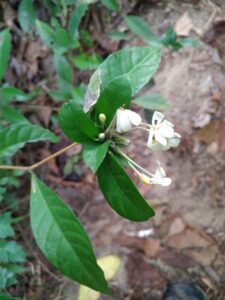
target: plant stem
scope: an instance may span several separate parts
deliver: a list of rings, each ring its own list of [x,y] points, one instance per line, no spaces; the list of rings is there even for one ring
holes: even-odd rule
[[[18,170],[31,171],[35,169],[52,159],[66,152],[71,149],[77,145],[78,145],[77,143],[73,143],[68,146],[47,157],[40,161],[30,166],[14,166],[4,165],[0,165],[0,170]]]

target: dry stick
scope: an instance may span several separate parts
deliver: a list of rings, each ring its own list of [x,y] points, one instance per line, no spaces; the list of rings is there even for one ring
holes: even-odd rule
[[[36,163],[30,166],[16,166],[0,165],[0,170],[18,170],[31,171],[35,169],[52,159],[58,156],[71,149],[77,145],[79,144],[77,143],[73,143],[68,146],[51,155]]]

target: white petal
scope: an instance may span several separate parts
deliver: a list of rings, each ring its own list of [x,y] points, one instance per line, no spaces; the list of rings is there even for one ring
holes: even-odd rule
[[[162,135],[167,138],[171,138],[173,137],[175,132],[174,131],[173,126],[172,126],[168,124],[170,122],[164,121],[163,121],[159,127],[159,131],[161,134]]]
[[[141,116],[135,112],[134,112],[130,110],[125,110],[127,111],[127,115],[131,123],[135,126],[137,126],[141,124],[142,120]]]
[[[157,111],[155,111],[152,118],[152,125],[158,125],[163,121],[164,117],[165,116],[161,113]]]
[[[117,115],[116,128],[117,132],[125,132],[132,128],[132,125],[128,116],[127,111],[128,110],[122,109],[118,109],[117,111]]]
[[[176,147],[179,145],[181,137],[176,136],[170,139],[168,139],[168,143],[167,143],[169,148]]]
[[[158,165],[158,166],[155,173],[156,177],[161,178],[166,177],[166,174],[164,170],[161,166],[159,161],[157,161]]]
[[[156,131],[154,137],[155,135],[155,140],[161,144],[161,145],[166,146],[167,146],[167,141],[165,137],[163,136],[162,135],[158,130]]]
[[[147,145],[147,147],[151,148],[152,144],[154,143],[153,140],[154,133],[154,129],[150,129],[149,134]]]
[[[154,184],[158,184],[164,186],[168,186],[170,185],[172,181],[171,178],[167,177],[163,178],[152,178],[151,183]]]

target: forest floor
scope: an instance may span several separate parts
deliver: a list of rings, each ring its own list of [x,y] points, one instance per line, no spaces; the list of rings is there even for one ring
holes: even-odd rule
[[[130,155],[143,166],[151,170],[155,170],[156,160],[160,161],[173,182],[170,187],[165,188],[153,186],[138,185],[141,192],[155,209],[156,217],[144,223],[132,223],[121,218],[109,208],[98,188],[95,176],[81,163],[82,179],[60,179],[57,175],[58,169],[65,161],[66,155],[40,170],[40,175],[53,186],[57,187],[58,193],[70,204],[87,230],[94,246],[98,258],[109,254],[119,256],[122,261],[121,268],[111,283],[117,300],[160,300],[163,292],[169,282],[195,282],[206,292],[210,300],[225,300],[225,230],[225,117],[225,59],[224,55],[225,35],[225,1],[174,1],[139,1],[142,3],[135,12],[149,22],[154,33],[161,34],[170,25],[182,31],[182,22],[188,22],[189,30],[185,35],[199,40],[197,47],[188,47],[176,52],[163,51],[162,62],[154,78],[154,84],[146,88],[145,92],[158,92],[169,102],[170,108],[165,113],[166,118],[171,121],[182,136],[182,144],[175,150],[153,154],[146,147],[146,136],[141,132],[135,130],[129,150]],[[33,284],[26,284],[30,279],[31,274],[26,273],[24,286],[18,286],[12,291],[26,294],[28,299],[37,300],[49,299],[62,300],[75,300],[79,286],[66,279],[62,279],[49,265],[34,245],[34,240],[25,238],[27,234],[23,232],[25,247],[33,256]],[[131,35],[125,46],[144,45],[143,41]],[[104,31],[116,25],[108,22],[104,26]],[[99,25],[103,26],[104,19],[97,14]],[[119,46],[114,44],[106,46],[114,50]],[[49,150],[44,148],[40,155],[45,156]],[[80,148],[71,153],[79,154]],[[147,236],[141,237],[144,229]],[[142,114],[142,110],[133,106]],[[100,299],[109,299],[103,295]],[[188,18],[184,18],[185,13]]]

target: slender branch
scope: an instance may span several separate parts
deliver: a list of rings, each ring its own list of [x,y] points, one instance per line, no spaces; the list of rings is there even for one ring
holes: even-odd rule
[[[77,143],[73,143],[68,146],[47,157],[40,161],[30,166],[14,166],[4,165],[0,165],[0,170],[18,170],[31,171],[35,169],[52,159],[66,152],[71,149],[77,145],[78,145]]]

